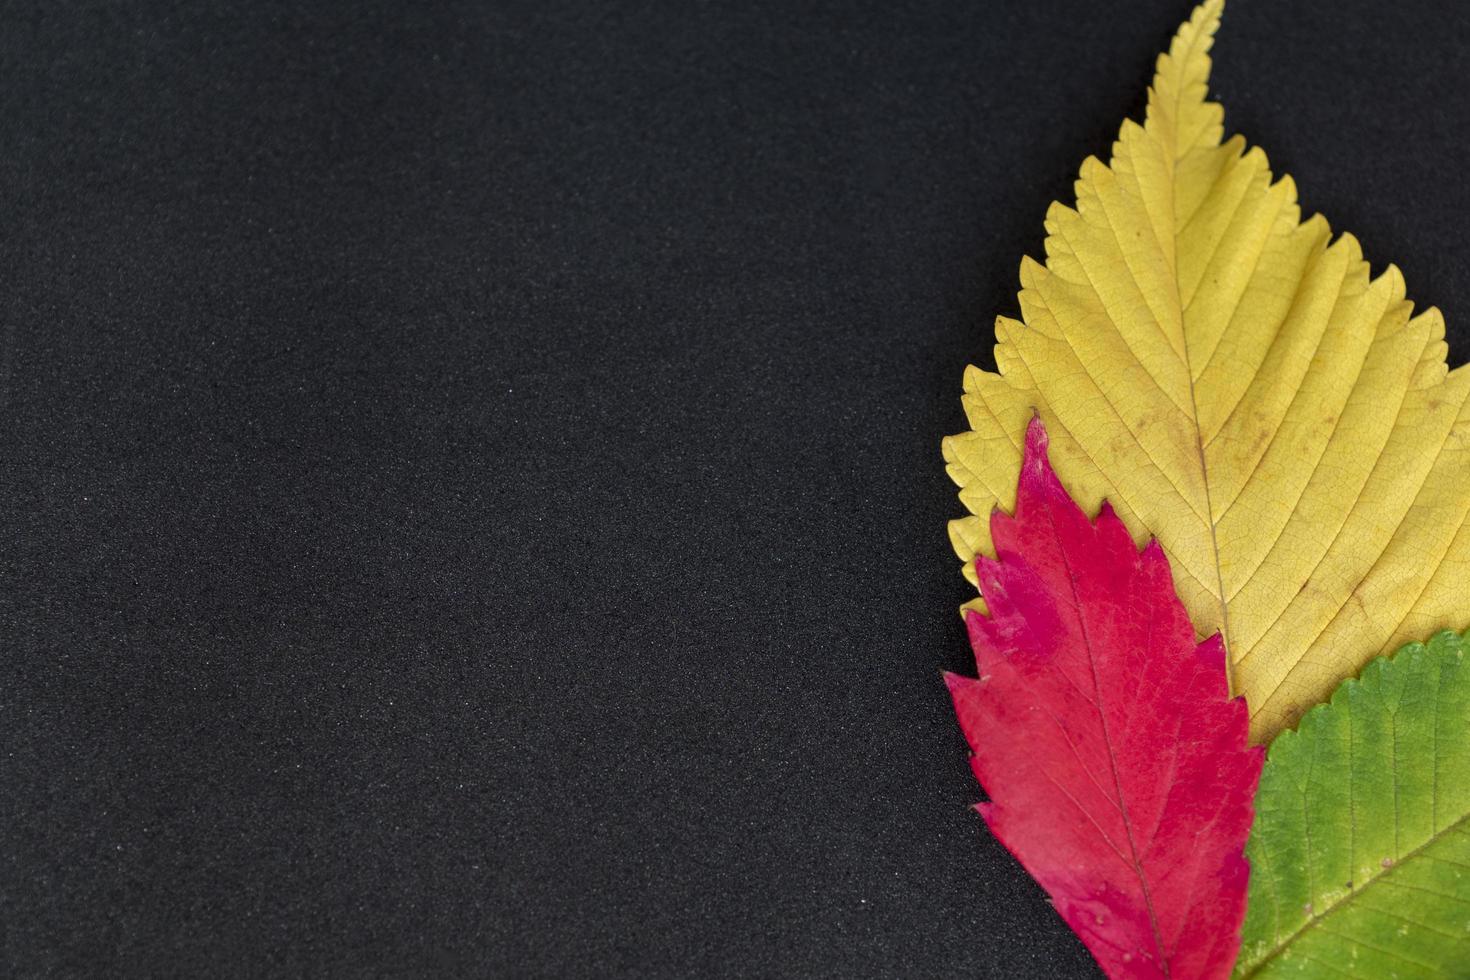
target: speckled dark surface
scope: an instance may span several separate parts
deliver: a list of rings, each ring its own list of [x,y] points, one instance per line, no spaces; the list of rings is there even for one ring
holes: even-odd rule
[[[968,663],[955,606],[967,596],[943,529],[958,509],[937,452],[941,436],[962,426],[958,386],[965,361],[987,362],[993,314],[1012,311],[1018,259],[1040,251],[1044,208],[1140,105],[1153,60],[1188,3],[759,3],[342,5],[340,10],[287,3],[7,3],[0,45],[0,967],[5,976],[1092,976],[1087,955],[966,805],[977,798],[938,672]],[[1439,3],[1233,1],[1216,51],[1226,118],[1298,179],[1306,206],[1359,235],[1373,264],[1399,263],[1415,299],[1447,310],[1453,362],[1470,357],[1470,186],[1464,179],[1470,50],[1466,13]]]

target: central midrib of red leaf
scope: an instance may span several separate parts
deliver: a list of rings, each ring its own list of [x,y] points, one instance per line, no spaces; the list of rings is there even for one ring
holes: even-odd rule
[[[1144,871],[1127,808],[1125,795],[1118,769],[1117,759],[1108,725],[1106,714],[1101,707],[1103,696],[1097,673],[1097,661],[1076,581],[1076,573],[1072,570],[1070,560],[1064,551],[1062,557],[1066,566],[1069,585],[1087,653],[1087,658],[1093,685],[1093,702],[1107,747],[1109,763],[1119,812],[1122,820],[1130,851],[1131,861],[1126,860],[1139,882],[1152,933],[1158,962],[1166,979],[1171,976],[1170,966],[1158,924],[1158,919],[1150,893],[1148,877]],[[1060,539],[1060,532],[1056,525],[1055,515],[1048,511],[1048,519]],[[1171,755],[1171,768],[1176,757]],[[1151,620],[1148,627],[1151,636],[1152,626]]]

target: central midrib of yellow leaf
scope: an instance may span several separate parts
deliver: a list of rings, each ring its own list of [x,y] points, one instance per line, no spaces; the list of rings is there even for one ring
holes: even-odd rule
[[[1167,258],[1174,286],[1173,297],[1180,327],[1179,336],[1184,367],[1189,379],[1190,415],[1194,423],[1194,437],[1210,530],[1210,547],[1215,567],[1223,638],[1229,651],[1228,604],[1220,571],[1218,539],[1211,500],[1204,440],[1199,424],[1199,409],[1189,348],[1188,331],[1184,328],[1187,312],[1181,293],[1178,269],[1179,241],[1182,230],[1179,219],[1177,167],[1181,154],[1179,125],[1166,126],[1160,121],[1159,128],[1170,135],[1166,143],[1173,149],[1168,159],[1172,250]],[[1180,73],[1206,57],[1214,27],[1207,30],[1200,23],[1192,22],[1186,27],[1185,50],[1177,57],[1169,56],[1160,66],[1155,92],[1172,90],[1174,115],[1176,121],[1186,118],[1186,104],[1183,96],[1189,80]],[[1205,116],[1199,120],[1202,131],[1212,132],[1217,123]],[[1229,658],[1227,654],[1227,680],[1233,692]],[[1223,0],[1219,1],[1213,14],[1216,23]],[[1196,81],[1205,85],[1208,70],[1206,63],[1205,76]]]
[[[945,457],[972,517],[954,522],[950,533],[962,558],[989,551],[988,512],[1013,505],[1022,433],[1034,409],[1053,434],[1055,468],[1074,495],[1089,508],[1109,498],[1140,541],[1154,534],[1170,556],[1178,589],[1200,632],[1223,631],[1232,688],[1251,704],[1253,739],[1266,740],[1382,650],[1441,628],[1463,626],[1465,581],[1470,578],[1470,418],[1466,411],[1470,373],[1446,373],[1442,318],[1434,308],[1412,318],[1402,278],[1392,266],[1374,280],[1352,236],[1333,241],[1325,219],[1302,221],[1290,177],[1273,183],[1265,155],[1236,137],[1222,144],[1223,112],[1206,98],[1210,48],[1222,2],[1202,4],[1160,58],[1144,124],[1124,122],[1109,165],[1090,157],[1081,168],[1075,209],[1055,203],[1047,214],[1046,264],[1022,261],[1021,319],[997,319],[996,373],[968,370],[964,401],[972,430],[946,440]]]

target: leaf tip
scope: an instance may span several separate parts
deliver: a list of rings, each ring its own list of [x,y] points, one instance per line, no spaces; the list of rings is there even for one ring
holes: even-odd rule
[[[1212,37],[1217,31],[1225,8],[1225,0],[1205,0],[1195,7],[1188,22],[1191,27],[1202,32],[1206,38]]]
[[[1196,655],[1209,669],[1213,673],[1218,672],[1223,681],[1225,671],[1225,650],[1223,638],[1217,630],[1204,640],[1199,642],[1195,649]]]
[[[1025,458],[1030,461],[1038,457],[1046,458],[1049,443],[1049,439],[1038,408],[1034,406],[1031,409],[1031,418],[1028,424],[1025,442]]]

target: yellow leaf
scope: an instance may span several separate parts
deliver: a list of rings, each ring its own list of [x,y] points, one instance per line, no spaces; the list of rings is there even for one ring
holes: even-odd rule
[[[963,399],[971,430],[944,440],[944,455],[971,516],[951,524],[951,537],[972,581],[975,552],[992,553],[987,520],[993,507],[1012,507],[1026,422],[1038,410],[1051,434],[1054,468],[1089,513],[1108,498],[1140,543],[1156,535],[1171,560],[1179,593],[1201,633],[1224,632],[1232,689],[1250,703],[1252,740],[1267,741],[1381,652],[1444,628],[1464,628],[1470,587],[1470,370],[1446,371],[1443,318],[1433,307],[1415,316],[1396,267],[1373,279],[1356,240],[1345,234],[1335,241],[1321,216],[1302,221],[1290,177],[1273,182],[1265,155],[1236,136],[1223,143],[1223,110],[1206,98],[1210,48],[1224,0],[1200,5],[1158,61],[1144,124],[1124,122],[1108,165],[1090,157],[1081,168],[1075,209],[1053,203],[1046,218],[1046,264],[1022,261],[1019,319],[997,318],[996,373],[967,369]]]

